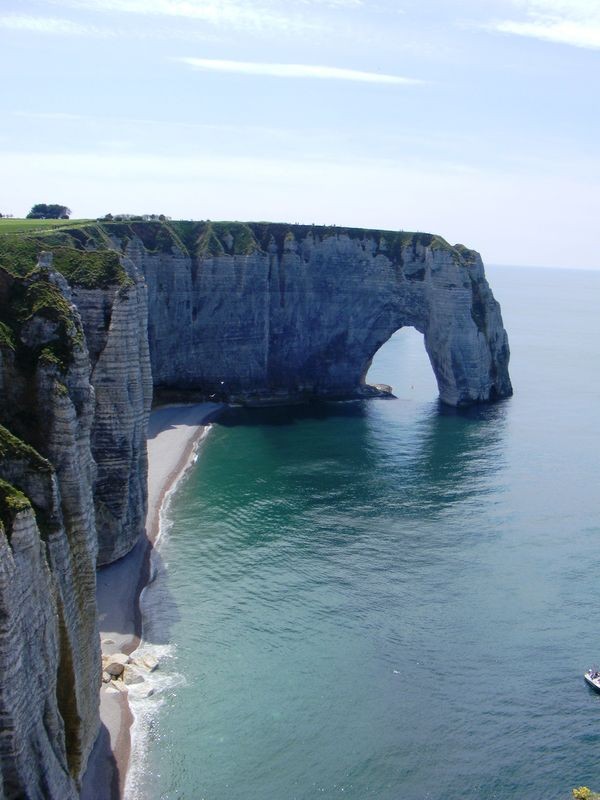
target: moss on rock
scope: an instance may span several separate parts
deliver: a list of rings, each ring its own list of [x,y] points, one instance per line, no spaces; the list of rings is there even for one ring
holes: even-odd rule
[[[15,362],[27,371],[34,368],[40,358],[46,363],[53,363],[65,372],[72,360],[74,348],[81,347],[84,341],[84,334],[78,317],[58,286],[52,282],[51,274],[46,268],[41,268],[24,277],[19,277],[0,269],[0,335],[15,353]],[[54,329],[46,332],[52,334],[37,346],[28,345],[24,327],[38,316],[55,323]]]
[[[31,503],[25,495],[11,484],[1,479],[0,480],[0,520],[10,542],[10,533],[14,519],[18,513],[32,508]]]
[[[12,274],[22,276],[27,274],[35,268],[39,254],[44,248],[34,237],[11,235],[0,236],[0,266]]]
[[[44,458],[32,447],[14,435],[4,426],[0,425],[0,458],[10,460],[21,460],[25,461],[33,468],[37,471],[46,472],[52,472],[51,463]]]
[[[6,347],[12,350],[15,350],[16,344],[15,335],[13,330],[5,323],[0,321],[0,347]]]

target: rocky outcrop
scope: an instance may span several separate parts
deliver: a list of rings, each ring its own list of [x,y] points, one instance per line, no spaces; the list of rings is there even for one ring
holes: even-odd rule
[[[399,328],[410,325],[422,333],[443,402],[453,405],[490,401],[512,394],[508,372],[509,348],[499,308],[490,291],[479,255],[459,245],[454,248],[433,235],[269,225],[206,224],[198,226],[190,248],[175,240],[161,251],[147,251],[135,235],[124,249],[146,276],[149,298],[149,337],[154,385],[194,389],[244,401],[284,401],[322,397],[347,398],[371,393],[364,382],[375,351]]]

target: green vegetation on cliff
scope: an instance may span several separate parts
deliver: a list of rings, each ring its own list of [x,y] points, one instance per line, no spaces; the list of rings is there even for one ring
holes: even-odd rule
[[[71,285],[86,288],[105,288],[112,285],[122,286],[130,284],[131,280],[120,262],[119,255],[112,247],[111,239],[99,224],[90,224],[43,228],[40,232],[28,231],[9,232],[4,235],[4,226],[0,225],[0,266],[14,275],[25,276],[33,271],[42,252],[52,252],[54,268],[65,276]],[[50,222],[47,220],[33,220],[33,222]]]
[[[2,218],[0,221],[0,234],[50,231],[60,229],[67,229],[84,225],[91,221],[83,219],[76,220],[54,219],[24,219]]]
[[[10,533],[15,516],[20,512],[26,510],[31,509],[31,505],[26,495],[4,480],[0,479],[0,524],[10,540]]]
[[[4,460],[17,460],[26,462],[37,471],[48,472],[52,470],[50,463],[44,458],[32,447],[14,435],[4,426],[0,425],[0,458]]]
[[[401,266],[409,248],[416,254],[417,249],[446,250],[469,266],[475,263],[477,254],[461,245],[452,246],[442,238],[429,233],[263,222],[202,221],[132,220],[115,221],[15,220],[0,220],[0,266],[17,275],[25,275],[33,270],[41,251],[53,252],[55,268],[65,276],[71,285],[88,289],[131,285],[132,281],[122,264],[120,256],[132,241],[138,240],[148,253],[169,254],[180,252],[199,259],[226,256],[244,256],[274,252],[282,255],[291,242],[313,239],[318,241],[342,237],[360,242]]]
[[[195,250],[195,254],[200,257],[216,257],[225,255],[225,250],[223,243],[210,223],[199,236]]]
[[[12,329],[7,325],[3,322],[0,321],[0,347],[6,347],[14,351],[16,347],[16,342],[15,335]]]
[[[14,352],[15,362],[23,369],[32,370],[39,360],[56,365],[64,372],[72,361],[74,348],[81,346],[84,340],[83,331],[78,317],[58,286],[52,282],[49,272],[43,268],[35,270],[26,277],[21,277],[0,268],[0,346],[8,347]],[[55,325],[46,328],[37,346],[31,348],[27,343],[27,335],[23,335],[24,329],[34,322],[36,318],[42,318]]]
[[[237,222],[187,221],[173,221],[168,224],[181,240],[189,254],[196,257],[216,257],[226,255],[247,255],[270,252],[274,249],[281,255],[290,241],[311,238],[318,240],[341,237],[367,242],[374,241],[378,250],[394,261],[401,263],[403,250],[408,247],[430,247],[434,249],[453,249],[445,240],[432,234],[339,227],[334,226],[296,225],[264,222],[250,223]]]
[[[121,286],[131,282],[120,261],[118,253],[113,250],[104,250],[84,251],[66,247],[61,247],[53,250],[53,267],[65,277],[72,286],[79,286],[86,289],[105,288],[115,284]]]
[[[39,254],[43,251],[44,247],[36,240],[28,237],[14,236],[0,236],[0,266],[14,275],[25,275],[35,268]]]

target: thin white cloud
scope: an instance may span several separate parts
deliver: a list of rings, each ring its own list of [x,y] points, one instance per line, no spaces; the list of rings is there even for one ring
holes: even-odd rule
[[[10,112],[12,116],[36,119],[67,121],[76,121],[86,119],[92,119],[92,117],[87,117],[83,115],[66,112],[36,112],[18,110]]]
[[[303,15],[290,10],[290,5],[279,0],[263,0],[259,3],[252,0],[52,0],[56,5],[115,13],[126,13],[147,16],[160,16],[189,19],[223,28],[261,30],[273,29],[285,32],[302,30],[307,31],[317,28],[316,22]],[[346,5],[356,5],[352,0],[339,0]]]
[[[600,26],[592,27],[562,20],[541,20],[533,22],[522,22],[506,20],[494,24],[493,28],[499,32],[540,39],[551,42],[565,44],[582,48],[595,49],[600,49]]]
[[[0,28],[20,32],[61,36],[70,36],[100,38],[114,38],[144,40],[151,40],[162,39],[219,43],[223,40],[217,34],[200,31],[192,27],[184,28],[140,28],[132,25],[118,28],[114,27],[103,27],[79,23],[69,19],[27,15],[6,15],[0,17]]]
[[[80,36],[87,35],[110,35],[110,31],[104,31],[94,27],[77,23],[67,19],[22,15],[8,15],[0,17],[0,27],[11,30],[56,35]]]
[[[420,80],[389,74],[318,65],[251,62],[216,59],[206,59],[190,57],[182,57],[175,59],[193,68],[200,70],[257,76],[264,76],[282,78],[336,80],[381,84],[409,85],[420,84]]]
[[[527,37],[589,49],[600,49],[600,3],[596,0],[513,0],[513,4],[524,12],[524,18],[498,20],[490,23],[485,27],[499,32]]]

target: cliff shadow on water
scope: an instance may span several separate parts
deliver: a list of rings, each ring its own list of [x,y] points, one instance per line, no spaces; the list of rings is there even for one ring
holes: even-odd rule
[[[349,505],[355,496],[369,495],[372,502],[385,501],[387,515],[405,519],[442,516],[446,509],[458,503],[476,503],[479,495],[496,480],[504,464],[503,450],[504,430],[510,401],[455,410],[436,399],[426,403],[415,403],[395,398],[373,398],[368,400],[311,403],[302,405],[262,408],[227,408],[216,421],[215,428],[233,432],[241,428],[254,429],[257,468],[249,459],[246,468],[234,467],[236,477],[253,481],[261,468],[266,470],[264,477],[276,485],[270,494],[283,495],[314,488],[316,478],[313,469],[319,469],[318,479],[324,486],[339,479],[340,469],[347,477]],[[443,524],[436,535],[440,546],[449,546]],[[227,450],[231,458],[238,462],[234,435]],[[307,463],[303,465],[303,439],[307,439]],[[240,496],[244,496],[245,487],[240,486]],[[330,463],[331,475],[326,470]]]

